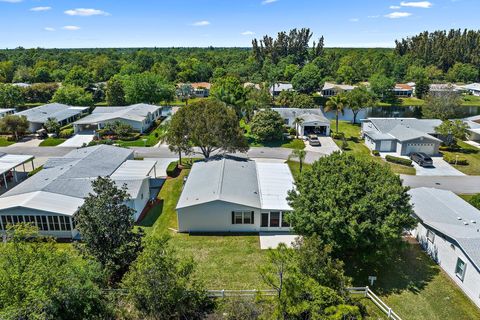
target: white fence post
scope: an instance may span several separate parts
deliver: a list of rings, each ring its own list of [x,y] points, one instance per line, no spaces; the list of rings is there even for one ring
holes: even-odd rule
[[[222,289],[221,294],[222,292],[222,298],[225,298],[225,289]]]
[[[368,296],[369,287],[367,285],[365,288],[365,297],[369,297]]]
[[[392,315],[392,310],[389,306],[388,315],[388,319],[390,319]]]

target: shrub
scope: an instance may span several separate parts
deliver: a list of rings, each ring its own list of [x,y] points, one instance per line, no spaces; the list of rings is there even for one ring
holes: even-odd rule
[[[332,137],[333,139],[337,139],[340,140],[345,138],[345,134],[342,132],[338,132],[340,133],[332,133]]]
[[[43,166],[40,166],[31,171],[27,174],[27,177],[30,177],[34,175],[43,169]]]
[[[439,148],[440,151],[448,151],[452,152],[457,151],[461,148],[457,145],[455,144],[453,145],[448,146],[446,145],[441,145]]]
[[[174,161],[169,164],[166,171],[167,172],[167,176],[171,177],[175,177],[178,176],[180,170],[178,166],[178,161]]]
[[[74,129],[72,128],[66,128],[68,129],[64,129],[60,131],[59,136],[61,138],[66,139],[71,137],[74,133]]]
[[[465,158],[461,156],[457,156],[453,154],[445,154],[443,157],[444,160],[450,164],[464,165],[468,165],[468,160]]]
[[[398,157],[393,156],[389,155],[387,155],[385,159],[389,162],[398,164],[406,166],[412,166],[412,160]]]
[[[380,152],[377,150],[372,150],[372,154],[375,156],[380,156]]]
[[[344,136],[342,140],[342,144],[341,146],[342,150],[348,150],[349,147],[348,144],[347,140],[346,140]]]

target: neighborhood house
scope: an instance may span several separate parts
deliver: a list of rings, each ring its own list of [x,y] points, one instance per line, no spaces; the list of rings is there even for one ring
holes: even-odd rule
[[[462,88],[470,93],[475,96],[480,96],[480,83],[474,83],[463,86]]]
[[[15,110],[16,109],[10,108],[2,108],[4,109],[0,109],[0,118],[2,118],[8,115],[10,115],[14,114]]]
[[[450,191],[428,188],[417,188],[409,191],[416,218],[418,218],[419,222],[413,234],[427,252],[441,267],[476,305],[480,307],[480,211]]]
[[[7,225],[21,222],[32,223],[38,227],[41,234],[62,238],[78,238],[79,234],[75,227],[72,217],[83,203],[86,196],[92,192],[92,182],[98,177],[110,177],[118,187],[126,186],[131,199],[126,204],[135,210],[134,219],[138,218],[149,200],[156,197],[156,193],[151,194],[151,183],[156,184],[155,161],[135,161],[133,150],[104,145],[74,150],[62,157],[49,159],[44,165],[42,170],[4,194],[0,198],[0,230],[4,231]]]
[[[308,109],[296,108],[273,108],[271,109],[279,113],[284,120],[285,125],[289,127],[297,130],[298,135],[303,136],[311,134],[315,134],[325,136],[330,136],[330,122],[323,113],[321,109],[317,108]],[[300,119],[300,123],[296,123],[295,119]]]
[[[479,116],[475,116],[465,119],[464,121],[467,125],[468,126],[467,130],[468,134],[467,135],[468,139],[473,141],[480,142],[480,114]]]
[[[269,88],[269,90],[270,94],[275,97],[279,95],[282,91],[294,91],[293,86],[292,84],[288,83],[277,83],[273,85]]]
[[[434,155],[438,154],[440,145],[442,141],[437,136],[434,129],[442,123],[442,120],[430,119],[402,118],[369,118],[362,121],[362,136],[365,140],[365,143],[369,149],[381,152],[393,152],[403,156],[407,156],[414,152],[422,152],[428,155]]]
[[[398,97],[412,97],[414,92],[414,88],[410,85],[408,84],[396,84],[393,90],[395,96]]]
[[[91,114],[79,120],[74,123],[74,132],[77,133],[82,131],[97,130],[103,129],[106,124],[119,121],[129,125],[136,131],[142,133],[150,128],[155,121],[161,118],[162,114],[162,107],[148,104],[138,104],[134,105],[121,107],[96,107]]]
[[[338,84],[327,82],[326,81],[320,93],[320,95],[327,98],[335,95],[340,92],[346,92],[351,91],[357,87],[355,86],[348,85],[342,84]]]
[[[43,128],[45,123],[50,119],[55,119],[62,126],[64,126],[75,121],[88,113],[89,107],[80,107],[65,105],[64,104],[52,103],[29,109],[17,113],[16,115],[21,116],[25,116],[29,123],[29,132],[35,132]]]
[[[215,158],[195,163],[186,181],[177,206],[178,227],[180,232],[248,232],[271,231],[290,231],[290,226],[286,219],[286,215],[291,209],[286,199],[288,191],[294,189],[294,180],[287,164],[281,163],[256,162],[252,160],[230,157],[224,158]]]
[[[196,83],[191,83],[191,85],[193,89],[193,93],[195,97],[200,98],[205,98],[209,96],[211,87],[211,84],[207,82],[200,82]]]

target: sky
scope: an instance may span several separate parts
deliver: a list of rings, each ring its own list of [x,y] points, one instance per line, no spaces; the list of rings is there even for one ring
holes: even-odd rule
[[[393,47],[395,39],[411,36],[425,30],[432,31],[440,29],[461,28],[480,29],[480,21],[478,17],[478,0],[434,0],[430,1],[372,0],[0,0],[0,48],[32,47],[53,48],[122,47],[250,47],[252,39],[266,34],[274,36],[279,31],[308,27],[314,32],[314,38],[324,35],[326,47]]]

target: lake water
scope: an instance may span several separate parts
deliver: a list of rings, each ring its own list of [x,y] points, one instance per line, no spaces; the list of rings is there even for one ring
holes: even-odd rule
[[[415,106],[405,107],[399,107],[389,106],[387,107],[371,107],[363,109],[358,113],[357,118],[357,123],[360,119],[364,119],[370,117],[407,117],[422,118],[422,107]],[[454,118],[464,118],[477,115],[480,115],[480,107],[476,106],[474,107],[462,106],[457,109],[458,111]],[[340,120],[351,121],[353,120],[353,113],[350,109],[346,109],[344,115],[340,114],[339,118]],[[335,119],[335,112],[326,112],[325,114],[328,119]]]

